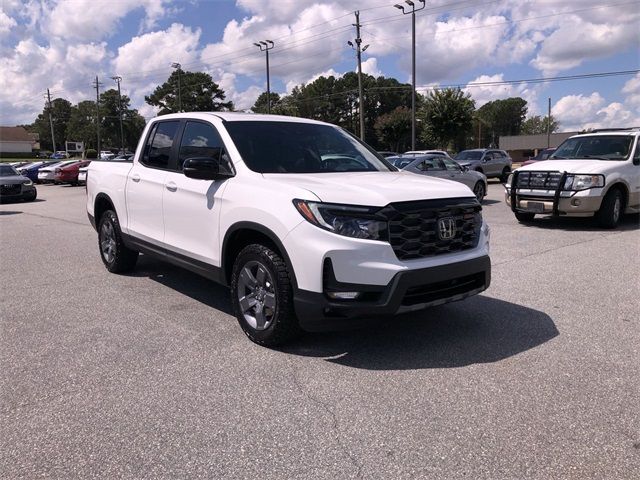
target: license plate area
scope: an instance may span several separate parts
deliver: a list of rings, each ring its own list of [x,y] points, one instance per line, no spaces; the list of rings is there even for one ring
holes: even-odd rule
[[[529,201],[526,204],[525,211],[535,213],[543,213],[544,211],[544,203],[541,202]]]

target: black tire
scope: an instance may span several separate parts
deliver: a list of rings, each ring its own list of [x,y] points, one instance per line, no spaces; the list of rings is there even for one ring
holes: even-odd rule
[[[614,188],[607,193],[602,202],[600,209],[596,212],[595,217],[596,222],[599,227],[607,229],[612,229],[617,226],[622,216],[624,209],[624,200],[621,192],[618,188]]]
[[[482,181],[478,181],[475,185],[473,189],[474,194],[475,194],[478,201],[481,203],[486,193],[486,190],[483,182]]]
[[[499,178],[499,181],[502,183],[506,183],[511,172],[512,171],[508,168],[510,167],[505,167],[502,172],[502,173]]]
[[[24,201],[28,202],[32,202],[36,200],[37,196],[37,190],[34,189],[33,193],[27,197],[24,198]]]
[[[515,212],[515,216],[518,221],[522,223],[527,223],[533,221],[535,217],[535,213],[527,212]]]
[[[231,297],[234,313],[242,329],[249,339],[260,346],[273,347],[282,345],[299,335],[301,331],[294,309],[291,276],[285,263],[279,255],[265,245],[253,244],[246,247],[239,253],[234,262],[231,280]]]
[[[121,231],[118,219],[116,213],[112,210],[108,210],[103,213],[99,220],[98,229],[98,243],[100,256],[108,271],[112,273],[122,273],[130,271],[135,267],[138,256],[138,252],[127,248],[123,243]]]

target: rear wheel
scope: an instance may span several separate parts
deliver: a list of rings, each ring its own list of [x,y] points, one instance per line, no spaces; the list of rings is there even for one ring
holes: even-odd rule
[[[597,223],[601,228],[612,229],[617,226],[621,218],[624,206],[622,194],[619,189],[615,188],[607,193],[602,202],[600,210],[596,213],[595,218]]]
[[[300,333],[298,321],[295,315],[293,303],[293,291],[289,272],[283,259],[275,252],[264,245],[253,244],[244,248],[237,257],[234,263],[231,281],[231,293],[234,312],[242,329],[250,340],[260,345],[270,347],[281,345],[292,339]]]
[[[525,212],[515,212],[515,216],[518,221],[522,223],[525,223],[533,221],[535,217],[535,213]]]
[[[482,201],[486,193],[484,183],[480,181],[478,181],[475,185],[473,189],[473,191],[476,197],[479,202],[483,202]]]
[[[125,246],[122,239],[122,235],[117,216],[113,210],[107,210],[100,218],[98,226],[98,241],[102,260],[109,272],[114,273],[121,273],[131,271],[135,266],[138,256],[138,252],[130,249]]]

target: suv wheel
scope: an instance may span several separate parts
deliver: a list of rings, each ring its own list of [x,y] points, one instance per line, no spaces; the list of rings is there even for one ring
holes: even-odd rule
[[[116,213],[112,210],[108,210],[101,216],[98,227],[98,241],[102,260],[109,272],[114,273],[121,273],[131,271],[135,266],[138,256],[138,252],[130,249],[125,246],[123,242],[118,219]]]
[[[484,183],[480,181],[478,181],[475,185],[473,189],[473,192],[479,202],[482,202],[486,192],[485,191]]]
[[[533,221],[535,217],[535,213],[527,212],[515,212],[515,216],[518,221],[522,223],[527,223]]]
[[[506,183],[511,172],[509,168],[507,167],[505,167],[502,172],[499,178],[500,182],[502,183]]]
[[[619,189],[615,188],[607,193],[602,202],[601,207],[596,214],[595,218],[598,225],[603,228],[610,229],[615,228],[618,224],[622,215],[623,209],[623,200],[622,195]]]
[[[256,243],[243,248],[234,262],[231,281],[231,298],[235,314],[242,329],[251,341],[263,346],[272,347],[284,344],[299,334],[300,330],[293,306],[293,292],[289,272],[285,263],[281,257],[268,247]]]

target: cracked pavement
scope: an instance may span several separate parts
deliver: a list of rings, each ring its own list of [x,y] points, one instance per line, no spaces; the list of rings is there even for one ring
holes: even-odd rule
[[[492,229],[493,280],[490,290],[474,298],[386,321],[363,330],[308,335],[279,352],[258,347],[247,340],[230,313],[227,290],[186,271],[142,257],[133,275],[108,275],[99,258],[96,235],[85,216],[83,187],[39,186],[39,202],[0,205],[0,478],[118,478],[405,479],[640,478],[640,232],[637,215],[626,218],[618,231],[600,231],[586,219],[541,219],[528,226],[518,224],[502,201],[502,187],[492,181],[483,211]]]

